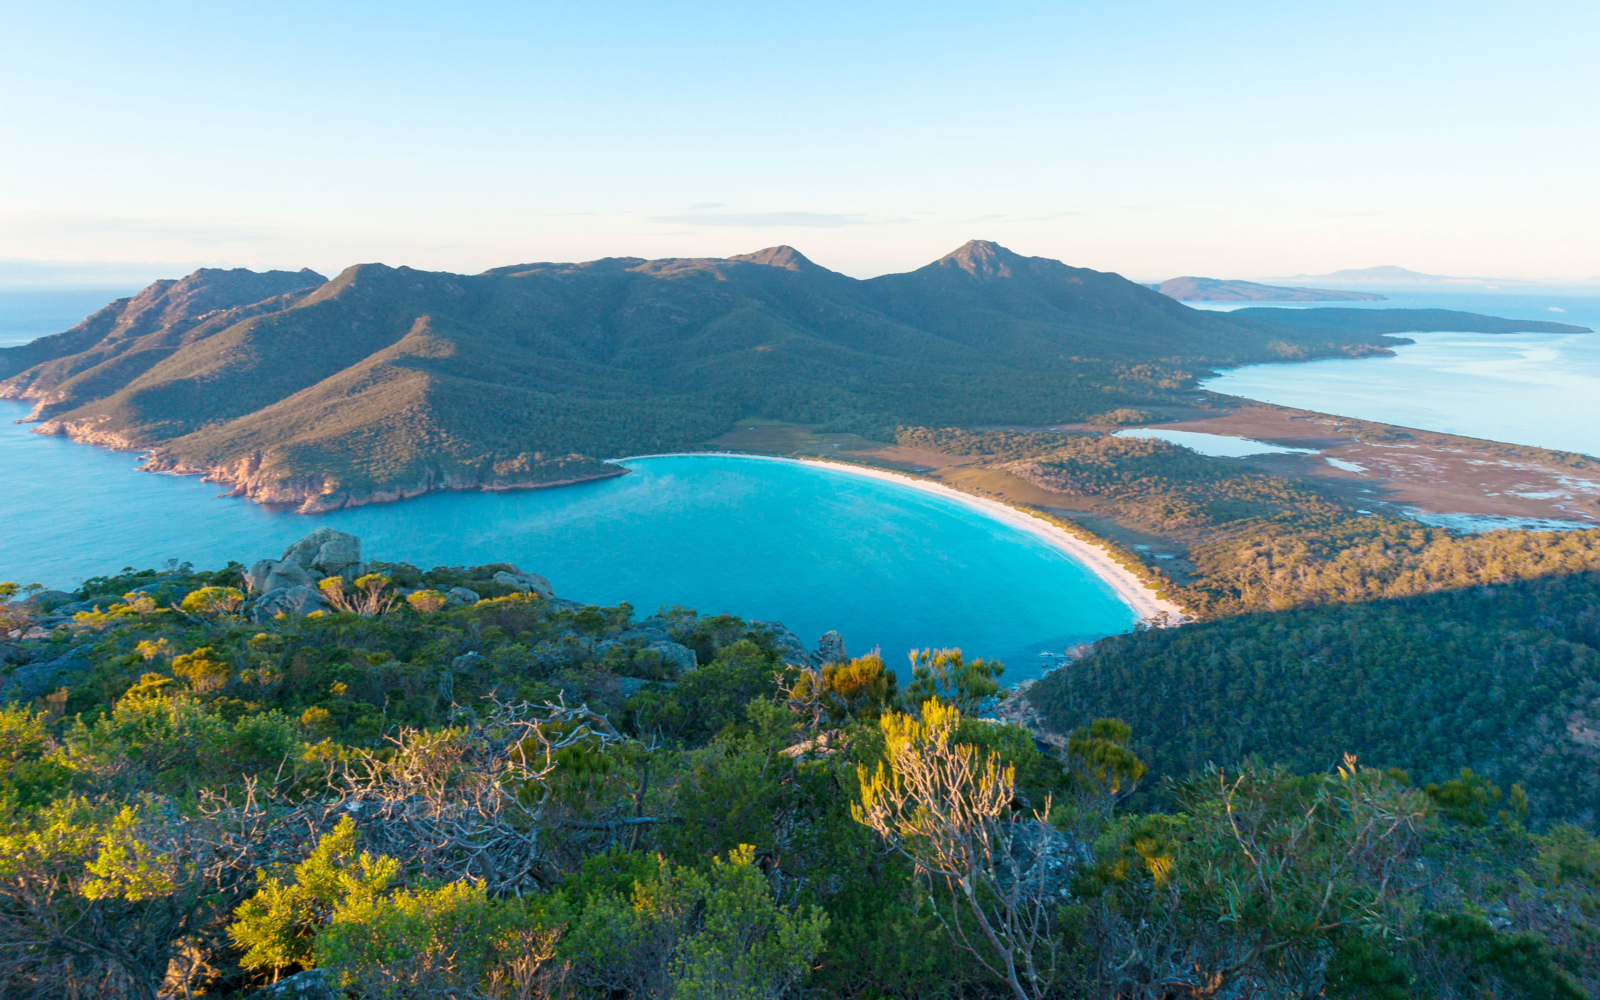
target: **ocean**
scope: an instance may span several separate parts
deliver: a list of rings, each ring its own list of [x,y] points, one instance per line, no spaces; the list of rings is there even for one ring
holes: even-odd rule
[[[1338,359],[1292,364],[1253,365],[1224,371],[1204,384],[1210,390],[1271,403],[1421,429],[1600,456],[1600,334],[1470,334],[1439,332],[1407,334],[1416,344],[1398,348],[1392,358]],[[1600,330],[1600,288],[1552,290],[1548,294],[1514,286],[1501,291],[1422,291],[1362,285],[1389,297],[1389,301],[1320,304],[1369,308],[1442,308],[1515,318],[1547,320]],[[1231,304],[1194,304],[1211,308],[1238,308]]]

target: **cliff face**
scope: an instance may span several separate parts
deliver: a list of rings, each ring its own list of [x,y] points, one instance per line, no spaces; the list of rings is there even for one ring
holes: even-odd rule
[[[975,241],[917,271],[860,281],[825,269],[787,246],[730,259],[608,259],[580,264],[532,263],[467,276],[369,264],[351,267],[329,282],[311,272],[202,271],[113,304],[66,333],[0,352],[0,395],[33,400],[40,431],[116,448],[149,451],[149,469],[199,473],[255,500],[317,510],[444,489],[503,489],[544,485],[616,474],[606,457],[694,448],[750,415],[884,436],[898,424],[1052,423],[1173,397],[1198,367],[1371,352],[1384,340],[1372,332],[1198,312],[1123,278]]]

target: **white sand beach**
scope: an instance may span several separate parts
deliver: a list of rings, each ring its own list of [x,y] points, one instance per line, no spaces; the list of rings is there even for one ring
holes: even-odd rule
[[[808,465],[891,482],[947,498],[1037,537],[1087,568],[1111,587],[1114,593],[1142,619],[1159,621],[1164,614],[1166,623],[1176,624],[1184,620],[1184,613],[1179,606],[1163,598],[1131,572],[1118,563],[1107,548],[1085,540],[1038,516],[1018,510],[998,501],[972,495],[942,484],[890,471],[853,464],[814,459],[795,459],[773,456],[723,452],[690,452],[632,456],[609,461],[619,464],[642,459],[676,457],[732,457]]]

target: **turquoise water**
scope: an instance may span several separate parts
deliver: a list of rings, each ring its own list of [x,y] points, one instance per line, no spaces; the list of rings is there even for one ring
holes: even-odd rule
[[[1204,384],[1211,390],[1287,406],[1472,437],[1600,455],[1600,334],[1470,334],[1441,332],[1408,334],[1417,344],[1396,349],[1396,357],[1250,366],[1226,371]],[[1530,292],[1425,293],[1384,288],[1390,302],[1350,304],[1365,307],[1437,307],[1528,319],[1544,319],[1600,330],[1600,295],[1539,294]]]
[[[1135,616],[1097,577],[1043,541],[946,498],[848,473],[784,462],[714,456],[630,460],[631,474],[597,483],[507,494],[453,493],[314,516],[267,510],[242,500],[216,497],[220,487],[196,479],[135,472],[136,457],[29,433],[20,404],[0,402],[0,517],[0,578],[64,587],[90,576],[182,559],[204,568],[278,555],[287,544],[320,524],[359,534],[369,557],[427,566],[507,561],[549,577],[558,595],[600,605],[631,601],[641,617],[671,603],[785,623],[810,644],[827,629],[839,629],[854,653],[880,646],[893,666],[916,645],[951,645],[1006,661],[1011,682],[1036,675],[1046,662],[1038,654],[1131,628]]]

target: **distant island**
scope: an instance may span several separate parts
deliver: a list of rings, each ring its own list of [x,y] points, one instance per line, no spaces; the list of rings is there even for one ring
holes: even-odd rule
[[[1577,332],[1583,328],[1434,311],[1397,317],[1388,310],[1245,310],[1232,314],[1194,310],[1126,278],[973,241],[919,270],[860,280],[822,268],[788,246],[725,259],[608,258],[584,263],[528,263],[466,275],[373,264],[351,266],[331,281],[311,271],[202,270],[113,303],[68,331],[0,352],[0,398],[31,400],[39,432],[146,454],[145,469],[202,475],[256,501],[319,511],[449,489],[493,490],[562,484],[621,474],[612,457],[702,448],[746,419],[778,420],[888,442],[901,426],[1035,425],[1090,420],[1117,410],[1191,399],[1198,372],[1222,366],[1385,354],[1395,333],[1422,330]]]
[[[1436,275],[1417,272],[1393,265],[1386,265],[1357,269],[1345,269],[1326,274],[1316,275],[1300,274],[1268,280],[1294,281],[1305,280],[1362,283],[1467,283],[1508,282],[1512,279],[1505,279]]]
[[[1171,278],[1150,287],[1178,301],[1267,301],[1290,302],[1339,301],[1383,301],[1385,296],[1368,293],[1311,288],[1280,287],[1247,281],[1188,276]]]

